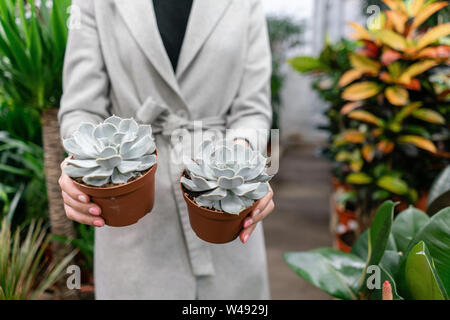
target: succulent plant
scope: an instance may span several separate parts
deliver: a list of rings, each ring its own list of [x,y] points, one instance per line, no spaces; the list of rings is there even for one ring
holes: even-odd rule
[[[113,115],[102,123],[95,125],[88,123],[84,123],[73,133],[72,137],[63,141],[64,148],[71,156],[67,161],[68,165],[63,169],[66,174],[73,178],[81,178],[85,184],[100,187],[109,183],[118,184],[124,184],[134,177],[142,176],[142,172],[152,167],[156,162],[156,147],[152,135],[152,129],[150,125],[139,125],[134,119],[122,119]]]
[[[199,206],[226,212],[232,214],[238,214],[243,210],[253,205],[254,201],[263,198],[269,191],[269,186],[268,181],[273,177],[266,173],[267,158],[249,148],[231,141],[223,140],[218,142],[214,142],[207,140],[201,144],[199,154],[193,159],[186,157],[183,160],[186,171],[186,175],[181,178],[182,185],[188,190],[200,194],[193,199]]]

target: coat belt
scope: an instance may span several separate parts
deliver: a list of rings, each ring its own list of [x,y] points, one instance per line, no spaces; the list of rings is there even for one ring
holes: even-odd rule
[[[179,129],[184,129],[190,131],[195,131],[201,122],[201,129],[208,130],[214,129],[225,130],[226,121],[223,118],[213,117],[203,119],[193,122],[171,111],[168,107],[158,103],[152,98],[148,98],[141,108],[136,112],[136,121],[143,123],[148,123],[152,125],[153,132],[157,139],[164,139],[166,143],[160,144],[167,147],[167,153],[170,157],[168,168],[168,173],[171,180],[173,195],[175,199],[183,230],[193,274],[196,276],[213,276],[215,272],[209,245],[197,237],[190,225],[186,203],[180,190],[179,179],[182,168],[176,165],[172,159],[176,156],[177,148],[171,144],[170,137],[173,131]]]

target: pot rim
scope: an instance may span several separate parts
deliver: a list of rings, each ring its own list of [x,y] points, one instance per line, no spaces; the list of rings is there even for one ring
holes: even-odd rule
[[[155,164],[152,167],[148,169],[146,173],[142,175],[138,178],[132,181],[128,182],[127,183],[109,187],[99,187],[91,186],[84,184],[82,184],[76,181],[72,178],[71,179],[75,184],[76,185],[87,190],[97,191],[101,190],[108,191],[113,191],[118,190],[132,184],[137,183],[156,169],[158,162],[158,154],[157,150],[155,150],[156,160]]]
[[[181,182],[181,178],[183,177],[186,170],[183,170],[179,180],[181,190],[183,194],[184,199],[190,204],[200,209],[201,214],[207,218],[211,219],[220,220],[230,220],[239,218],[243,213],[247,212],[247,213],[251,212],[256,205],[258,201],[254,201],[253,205],[244,209],[238,214],[231,214],[224,211],[222,211],[212,210],[205,207],[200,206],[187,196],[183,189],[184,188]]]

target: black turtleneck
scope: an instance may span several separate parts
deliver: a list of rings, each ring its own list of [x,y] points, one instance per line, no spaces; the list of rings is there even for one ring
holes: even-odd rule
[[[159,31],[167,53],[169,57],[174,70],[176,72],[179,57],[182,46],[193,1],[194,0],[153,0],[154,9]]]

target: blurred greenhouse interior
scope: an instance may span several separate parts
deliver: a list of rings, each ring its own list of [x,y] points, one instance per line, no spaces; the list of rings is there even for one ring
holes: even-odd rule
[[[320,299],[448,299],[450,294],[450,9],[447,2],[439,0],[262,0],[266,13],[273,59],[272,84],[273,128],[280,130],[280,149],[273,155],[280,158],[279,171],[271,182],[276,210],[264,222],[271,298],[287,300]],[[38,1],[0,0],[0,300],[20,299],[94,299],[95,280],[93,275],[94,227],[73,223],[66,218],[58,182],[60,171],[59,164],[64,158],[56,115],[62,92],[61,78],[70,17],[70,0]],[[81,290],[69,290],[66,285],[66,267],[72,264],[81,266]],[[382,287],[369,289],[364,286],[369,266],[379,267]],[[419,287],[414,284],[420,274],[429,282]]]

